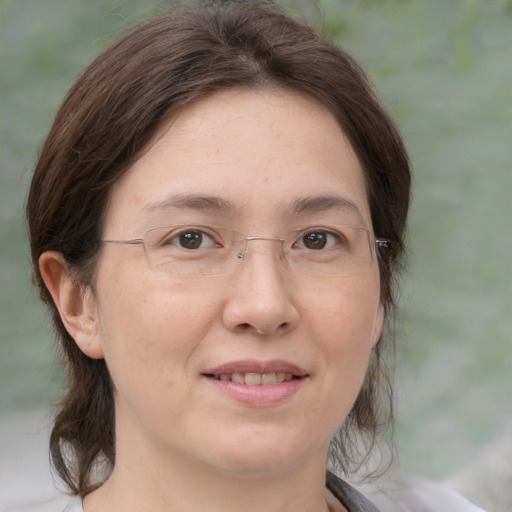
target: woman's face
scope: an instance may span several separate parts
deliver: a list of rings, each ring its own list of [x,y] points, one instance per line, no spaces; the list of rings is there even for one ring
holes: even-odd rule
[[[281,242],[251,239],[246,256],[232,274],[214,277],[183,277],[159,266],[150,265],[143,246],[104,244],[89,297],[97,332],[84,351],[106,360],[115,389],[117,460],[144,454],[143,461],[163,460],[222,472],[253,475],[278,473],[307,464],[325,465],[329,439],[351,409],[364,378],[371,350],[380,336],[384,312],[379,300],[379,274],[376,262],[361,275],[329,277],[291,271],[280,256]],[[298,92],[231,90],[217,93],[188,107],[167,127],[113,189],[104,226],[103,239],[140,239],[148,229],[166,225],[225,226],[253,236],[278,237],[296,229],[325,227],[333,223],[372,229],[362,168],[333,115],[317,101]],[[211,239],[205,239],[210,250],[217,250]]]

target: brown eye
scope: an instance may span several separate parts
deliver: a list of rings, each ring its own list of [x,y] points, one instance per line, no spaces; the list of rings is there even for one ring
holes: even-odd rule
[[[328,234],[324,232],[311,232],[302,237],[304,247],[308,249],[317,250],[323,249],[326,247],[328,240]]]
[[[203,240],[203,233],[199,231],[190,231],[182,233],[178,236],[178,244],[183,248],[192,250],[200,248],[202,244]]]
[[[213,230],[207,228],[203,229],[195,226],[185,226],[181,227],[171,226],[167,227],[157,228],[149,233],[154,233],[155,239],[152,243],[155,249],[161,249],[167,251],[185,250],[187,251],[202,252],[202,249],[221,248],[222,244],[219,242],[220,238]]]

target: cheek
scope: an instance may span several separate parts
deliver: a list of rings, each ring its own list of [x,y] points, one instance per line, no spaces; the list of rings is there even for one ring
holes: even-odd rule
[[[357,350],[362,345],[373,345],[373,334],[379,320],[379,309],[380,291],[376,275],[338,278],[335,286],[330,282],[317,282],[307,295],[309,298],[304,302],[302,307],[305,317],[309,318],[311,327],[328,338],[334,350],[343,350],[351,347]]]
[[[100,332],[107,364],[115,384],[120,379],[135,377],[150,380],[156,385],[157,376],[164,382],[174,381],[178,373],[186,370],[186,363],[204,338],[215,320],[218,308],[212,300],[207,301],[203,295],[194,290],[169,281],[169,277],[153,272],[138,272],[128,276],[120,270],[111,273],[108,278],[101,281],[103,285],[99,292],[98,310],[100,323]]]
[[[322,363],[320,371],[324,376],[328,399],[326,404],[327,408],[334,404],[343,419],[353,405],[365,377],[376,332],[380,321],[379,310],[379,293],[378,280],[358,276],[340,279],[339,287],[326,286],[315,291],[314,297],[304,309],[311,331],[311,335],[321,353]]]

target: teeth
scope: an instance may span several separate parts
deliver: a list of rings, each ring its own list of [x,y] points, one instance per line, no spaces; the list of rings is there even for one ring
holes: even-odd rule
[[[246,373],[245,376],[245,384],[253,386],[262,384],[262,376],[261,374],[253,373]]]
[[[267,385],[276,384],[277,382],[277,377],[276,373],[271,373],[267,374],[263,374],[261,377],[261,382],[263,385]]]
[[[214,376],[217,380],[228,381],[252,386],[261,385],[270,385],[292,380],[294,375],[287,373],[278,372],[276,373],[267,373],[263,374],[255,373],[244,373],[222,374]]]
[[[235,373],[231,375],[231,381],[234,382],[242,384],[246,383],[245,382],[244,374],[240,373]]]

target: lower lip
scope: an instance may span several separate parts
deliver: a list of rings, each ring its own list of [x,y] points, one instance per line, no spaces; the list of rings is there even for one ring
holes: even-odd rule
[[[228,381],[224,381],[209,377],[203,377],[220,392],[242,403],[253,405],[268,405],[280,402],[296,394],[305,383],[304,377],[294,379],[281,383],[266,385],[249,385]]]

